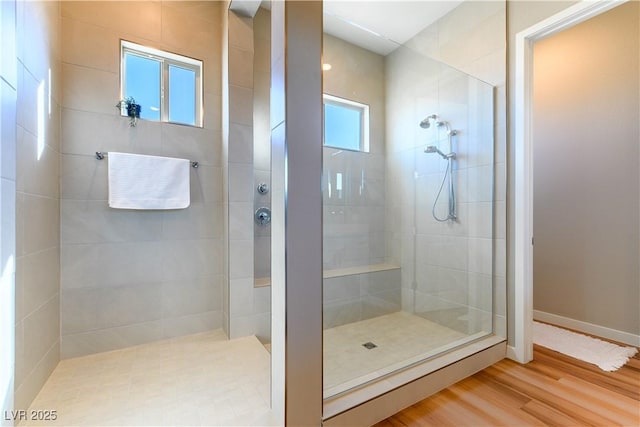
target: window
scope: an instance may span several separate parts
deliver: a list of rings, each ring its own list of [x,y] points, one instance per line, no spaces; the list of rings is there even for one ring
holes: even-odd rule
[[[324,111],[324,145],[331,147],[350,150],[368,152],[369,150],[369,106],[364,104],[326,94],[323,95]]]
[[[121,41],[121,99],[133,97],[137,104],[141,105],[140,117],[144,119],[197,126],[202,126],[202,61],[150,48],[125,41]],[[124,108],[121,114],[126,115]]]

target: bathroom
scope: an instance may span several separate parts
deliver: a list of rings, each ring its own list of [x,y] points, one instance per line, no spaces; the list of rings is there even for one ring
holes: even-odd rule
[[[322,64],[314,68],[325,116],[343,119],[355,111],[361,127],[332,136],[332,126],[324,122],[325,140],[314,147],[315,182],[297,192],[285,162],[306,154],[291,149],[285,158],[278,127],[283,121],[302,132],[277,108],[287,94],[278,83],[283,35],[280,3],[246,6],[225,2],[6,2],[2,2],[3,43],[2,64],[2,105],[16,104],[13,117],[3,108],[3,196],[15,203],[2,203],[2,280],[16,284],[2,298],[16,303],[3,306],[3,337],[9,336],[16,349],[1,360],[12,374],[2,380],[4,408],[58,410],[58,424],[215,423],[278,423],[285,404],[284,389],[324,400],[324,420],[349,412],[355,400],[370,400],[403,374],[427,373],[485,350],[504,356],[506,332],[506,135],[505,2],[441,2],[424,11],[398,43],[376,33],[377,21],[344,2],[324,3],[324,35],[310,44],[321,48]],[[201,109],[194,126],[141,117],[133,127],[115,106],[122,99],[121,40],[201,61]],[[186,159],[199,165],[189,168],[190,206],[184,209],[146,211],[108,208],[108,157],[99,160],[95,153],[119,152]],[[380,3],[378,15],[390,14],[410,23],[411,11],[390,3]],[[289,229],[305,209],[312,210],[305,234]],[[295,368],[309,365],[308,384],[296,384]],[[167,365],[183,380],[169,385],[162,379]],[[13,150],[5,153],[5,133],[14,121]],[[312,5],[299,18],[320,25]],[[122,413],[123,398],[138,418]],[[255,221],[261,207],[270,221]],[[214,402],[195,406],[196,395]],[[355,146],[340,135],[357,135]],[[316,253],[308,263],[294,260]],[[156,392],[168,386],[171,398]],[[111,402],[96,411],[96,401]]]

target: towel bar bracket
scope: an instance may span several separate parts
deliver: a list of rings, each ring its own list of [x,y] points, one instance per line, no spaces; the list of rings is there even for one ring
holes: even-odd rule
[[[96,159],[101,160],[103,160],[108,153],[104,152],[97,151],[95,154]],[[190,163],[192,167],[197,169],[199,166],[199,162],[197,161],[190,161]]]

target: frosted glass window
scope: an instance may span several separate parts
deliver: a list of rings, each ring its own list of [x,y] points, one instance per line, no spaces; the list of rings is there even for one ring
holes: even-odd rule
[[[324,145],[330,147],[356,151],[369,152],[368,130],[369,118],[369,108],[367,105],[325,94],[323,98],[324,102]]]
[[[122,99],[133,98],[141,107],[141,119],[152,120],[196,126],[202,126],[202,100],[203,96],[202,77],[202,61],[187,57],[155,49],[125,41],[121,41],[121,93]],[[124,108],[121,114],[126,115]]]

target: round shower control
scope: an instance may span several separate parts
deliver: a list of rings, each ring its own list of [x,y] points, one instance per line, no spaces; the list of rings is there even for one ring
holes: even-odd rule
[[[270,223],[271,219],[271,213],[269,208],[265,207],[261,207],[255,211],[254,217],[256,222],[257,223],[261,225],[266,225]]]
[[[266,194],[269,192],[269,188],[268,184],[264,183],[260,183],[257,187],[257,189],[258,193],[262,194]]]

